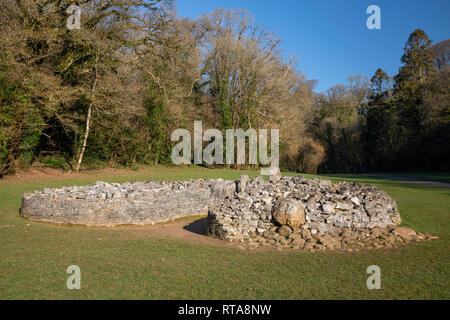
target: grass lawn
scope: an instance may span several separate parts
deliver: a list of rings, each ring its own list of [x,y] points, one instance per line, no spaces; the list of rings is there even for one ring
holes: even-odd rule
[[[108,229],[50,225],[26,220],[18,216],[22,193],[46,187],[89,184],[99,180],[114,182],[146,180],[178,180],[219,177],[233,179],[244,173],[239,171],[190,168],[169,168],[158,167],[142,171],[91,173],[37,180],[0,180],[0,299],[230,299],[450,299],[450,239],[450,189],[439,188],[382,179],[357,176],[329,176],[334,182],[343,180],[374,184],[388,192],[397,202],[404,224],[416,230],[439,236],[439,241],[412,244],[398,250],[383,250],[352,253],[317,252],[280,252],[276,251],[258,252],[169,239],[160,239],[122,229]],[[67,267],[74,264],[81,268],[81,290],[66,289]],[[371,265],[378,265],[381,269],[381,290],[368,290],[366,268]],[[258,172],[249,172],[253,177]]]
[[[432,173],[434,172],[430,172],[426,173],[399,173],[385,174],[388,175],[398,177],[408,178],[420,180],[431,181],[441,182],[446,183],[450,183],[450,173],[442,173],[438,172]]]

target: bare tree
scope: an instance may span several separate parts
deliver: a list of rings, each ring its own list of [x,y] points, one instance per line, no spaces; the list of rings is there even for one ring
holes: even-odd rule
[[[121,87],[111,87],[112,79],[122,64],[130,63],[133,52],[137,47],[150,45],[158,40],[161,25],[171,1],[161,0],[146,1],[142,0],[86,0],[77,2],[82,11],[81,30],[70,30],[65,27],[68,17],[66,10],[74,2],[63,0],[38,1],[34,0],[6,0],[1,3],[1,16],[6,26],[2,46],[6,48],[5,54],[10,65],[23,72],[22,77],[40,85],[29,87],[35,91],[30,93],[36,103],[40,103],[50,117],[56,117],[68,135],[74,135],[75,172],[80,169],[94,118],[110,117],[114,114],[122,114],[124,109],[133,112],[134,108],[129,108],[125,105],[119,106],[118,102],[127,103],[123,98]],[[84,126],[79,125],[82,113],[85,113]],[[133,106],[135,97],[127,102]]]

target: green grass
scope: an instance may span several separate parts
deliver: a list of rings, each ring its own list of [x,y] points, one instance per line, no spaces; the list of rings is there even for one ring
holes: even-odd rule
[[[440,237],[439,241],[412,244],[400,249],[350,253],[318,252],[258,252],[157,238],[120,229],[99,229],[52,225],[25,220],[18,216],[22,193],[45,187],[89,184],[99,180],[114,182],[145,180],[166,180],[221,177],[233,180],[243,172],[227,170],[212,170],[193,168],[167,168],[159,167],[150,170],[100,174],[89,173],[76,177],[54,178],[44,181],[0,182],[0,299],[342,299],[450,299],[449,261],[450,190],[382,179],[357,176],[329,177],[332,181],[357,181],[361,183],[372,183],[385,190],[397,201],[404,224],[419,231],[431,233]],[[73,264],[80,266],[82,279],[81,290],[68,290],[66,268]],[[381,290],[368,290],[366,268],[374,264],[381,268]],[[253,177],[258,172],[249,172]]]
[[[399,177],[409,178],[413,179],[429,181],[433,181],[446,183],[450,183],[450,173],[446,172],[447,173],[437,172],[429,172],[427,173],[399,173],[385,174],[387,175]]]

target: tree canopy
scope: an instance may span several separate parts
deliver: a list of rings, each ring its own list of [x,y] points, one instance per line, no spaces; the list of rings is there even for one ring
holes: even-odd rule
[[[171,132],[177,128],[191,129],[195,120],[201,120],[204,127],[225,130],[229,128],[280,128],[281,165],[283,169],[306,172],[350,172],[394,170],[449,170],[450,134],[448,40],[434,46],[424,30],[415,30],[406,41],[398,75],[389,75],[379,68],[371,79],[360,75],[350,77],[347,85],[336,85],[323,94],[314,93],[314,83],[298,70],[295,57],[285,58],[281,52],[281,40],[273,33],[258,26],[250,13],[243,10],[218,9],[195,20],[177,17],[171,0],[84,0],[76,1],[82,12],[81,29],[69,30],[66,25],[68,17],[67,8],[74,3],[68,0],[5,0],[0,3],[0,132],[0,175],[37,162],[77,170],[98,163],[133,166],[139,163],[170,164]]]

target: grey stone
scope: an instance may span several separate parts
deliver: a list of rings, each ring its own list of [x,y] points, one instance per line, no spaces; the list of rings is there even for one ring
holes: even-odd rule
[[[246,186],[249,179],[248,175],[241,175],[238,180],[237,183],[237,191],[238,193],[245,192]]]
[[[225,181],[221,179],[217,179],[219,180],[214,181],[211,186],[211,197],[217,200],[218,201],[228,198],[232,198],[234,196],[235,188],[235,183],[232,181]]]
[[[338,204],[337,202],[336,208],[342,210],[347,211],[353,209],[353,205],[354,204],[350,203],[339,202]]]
[[[360,202],[358,198],[356,197],[352,197],[350,200],[352,201],[354,205],[359,206],[360,204]]]
[[[331,202],[327,202],[323,204],[322,205],[322,209],[325,213],[329,214],[334,213],[334,210],[336,206],[336,204]]]

